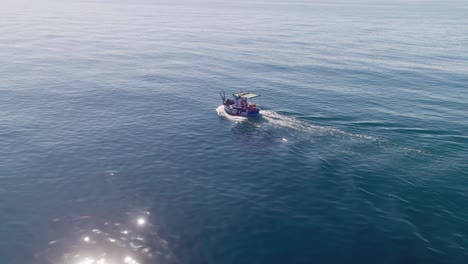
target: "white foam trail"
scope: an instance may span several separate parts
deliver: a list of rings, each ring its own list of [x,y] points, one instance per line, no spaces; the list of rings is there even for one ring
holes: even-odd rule
[[[221,116],[231,121],[238,122],[243,122],[248,120],[248,118],[247,117],[239,116],[234,116],[226,113],[223,105],[220,105],[216,110],[216,111],[220,117]]]
[[[344,131],[336,128],[320,126],[314,125],[297,119],[292,117],[285,116],[273,111],[265,110],[261,112],[264,119],[268,121],[268,123],[281,126],[290,128],[296,130],[309,133],[314,133],[342,135],[361,138],[374,141],[378,141],[379,139],[375,137],[365,135],[350,133]]]
[[[366,135],[351,133],[336,128],[323,126],[314,125],[304,121],[299,120],[293,117],[289,117],[278,113],[273,111],[266,110],[262,110],[261,115],[263,120],[268,122],[253,123],[255,126],[260,127],[264,125],[275,125],[279,126],[293,129],[297,131],[318,135],[326,134],[347,136],[355,138],[360,138],[373,141],[383,141],[375,137]],[[223,104],[216,109],[219,116],[221,116],[231,121],[236,122],[247,122],[250,120],[246,117],[238,116],[234,116],[226,113]]]
[[[300,121],[294,118],[285,116],[272,111],[270,111],[266,110],[261,112],[263,119],[267,120],[269,123],[279,125],[279,126],[286,127],[303,131],[314,129],[312,130],[316,131],[315,126],[311,125],[307,127],[307,126],[302,125]]]

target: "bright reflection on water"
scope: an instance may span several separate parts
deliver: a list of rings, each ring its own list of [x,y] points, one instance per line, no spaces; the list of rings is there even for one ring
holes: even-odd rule
[[[132,257],[126,256],[128,257],[125,257],[124,261],[126,262],[124,263],[133,264],[139,264],[138,262],[131,258]]]
[[[155,230],[155,225],[149,217],[149,212],[144,212],[147,216],[143,217],[141,213],[136,214],[126,213],[127,219],[123,222],[113,222],[91,217],[81,217],[71,220],[66,218],[53,220],[63,237],[56,237],[46,242],[47,246],[40,258],[45,260],[46,263],[83,264],[127,264],[164,263],[171,262],[173,255],[170,251],[167,241],[161,238]]]
[[[77,263],[80,264],[107,264],[106,260],[103,258],[96,260],[92,258],[85,258],[85,259]]]
[[[139,218],[137,222],[139,226],[141,226],[145,225],[145,221],[146,222],[144,218]]]

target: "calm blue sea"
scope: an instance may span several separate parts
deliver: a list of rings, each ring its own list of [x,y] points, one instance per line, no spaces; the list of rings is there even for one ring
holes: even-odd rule
[[[0,264],[135,264],[170,263],[184,264],[435,263],[468,263],[468,3],[464,1],[305,1],[301,2],[261,1],[214,1],[86,0],[70,1],[48,0],[3,1],[0,6]],[[220,111],[220,89],[229,94],[242,90],[261,94],[263,115],[253,119],[231,118]]]

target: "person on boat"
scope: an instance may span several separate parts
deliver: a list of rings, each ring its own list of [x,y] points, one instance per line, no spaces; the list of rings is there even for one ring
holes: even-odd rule
[[[242,98],[241,102],[241,106],[242,108],[246,108],[247,106],[247,99],[243,98]]]
[[[242,108],[242,98],[240,97],[236,97],[236,107],[241,108]]]

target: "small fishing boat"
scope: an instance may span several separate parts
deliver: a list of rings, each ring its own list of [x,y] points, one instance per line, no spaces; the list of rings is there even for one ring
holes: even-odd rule
[[[245,92],[241,92],[233,94],[233,99],[227,99],[224,91],[220,93],[224,108],[225,112],[231,115],[240,116],[254,116],[260,114],[260,109],[258,105],[251,100],[261,96],[251,93]]]

